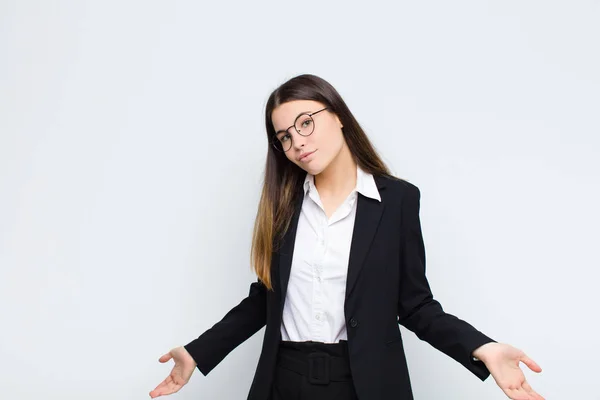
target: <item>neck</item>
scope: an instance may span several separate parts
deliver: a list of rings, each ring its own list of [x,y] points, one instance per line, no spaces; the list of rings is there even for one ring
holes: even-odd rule
[[[321,197],[328,197],[345,196],[356,186],[357,174],[357,166],[348,147],[344,142],[343,148],[334,160],[333,159],[329,166],[315,177],[315,185]]]

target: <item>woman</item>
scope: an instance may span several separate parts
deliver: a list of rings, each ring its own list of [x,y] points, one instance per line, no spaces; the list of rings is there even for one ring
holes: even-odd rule
[[[454,359],[483,381],[491,374],[510,399],[544,399],[528,385],[518,364],[522,361],[533,371],[541,372],[541,368],[521,351],[507,344],[498,343],[459,318],[445,312],[432,295],[425,273],[425,252],[419,217],[420,191],[415,185],[391,175],[342,98],[328,82],[314,75],[300,75],[282,84],[269,96],[265,115],[268,149],[265,177],[252,240],[252,265],[258,277],[250,286],[249,295],[212,327],[187,345],[175,348],[158,360],[163,363],[173,358],[175,365],[170,375],[150,393],[151,398],[176,392],[187,383],[196,367],[206,375],[235,348],[266,325],[262,349],[248,399],[253,400],[309,399],[370,400],[413,399],[399,323],[414,332],[418,337]]]

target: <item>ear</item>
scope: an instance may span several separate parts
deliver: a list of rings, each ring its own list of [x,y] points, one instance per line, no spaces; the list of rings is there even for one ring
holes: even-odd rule
[[[335,118],[337,123],[340,127],[341,128],[343,128],[343,125],[340,120],[337,114],[335,114]]]

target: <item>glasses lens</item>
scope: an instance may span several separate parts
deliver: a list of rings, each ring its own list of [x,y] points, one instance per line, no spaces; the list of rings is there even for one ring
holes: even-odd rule
[[[295,125],[295,127],[297,131],[300,135],[307,136],[313,133],[314,127],[314,122],[312,118],[308,115],[306,114],[301,114],[297,119]]]
[[[284,152],[288,151],[291,147],[292,139],[291,135],[287,132],[281,132],[275,136],[272,141],[273,144],[276,149],[280,151]]]

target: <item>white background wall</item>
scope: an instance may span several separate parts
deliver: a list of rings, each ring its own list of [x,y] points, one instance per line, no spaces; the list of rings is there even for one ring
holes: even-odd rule
[[[267,146],[262,113],[268,94],[284,80],[305,72],[321,75],[337,88],[396,175],[415,183],[422,191],[421,216],[426,245],[428,275],[434,294],[446,310],[466,320],[495,339],[522,348],[545,369],[539,376],[523,367],[533,387],[549,399],[598,399],[598,330],[600,127],[599,1],[517,1],[337,2],[57,1],[2,0],[0,4],[0,374],[1,399],[144,399],[172,368],[156,361],[162,354],[199,336],[245,296],[254,277],[249,268],[249,247]],[[416,400],[505,399],[491,376],[485,383],[402,327]],[[246,399],[259,354],[263,329],[229,355],[207,378],[198,371],[174,399]]]

